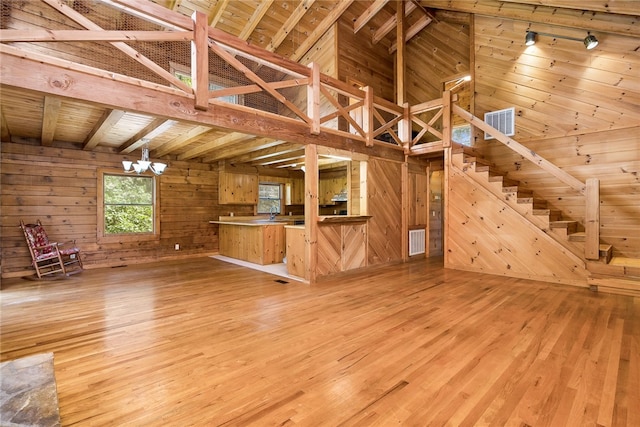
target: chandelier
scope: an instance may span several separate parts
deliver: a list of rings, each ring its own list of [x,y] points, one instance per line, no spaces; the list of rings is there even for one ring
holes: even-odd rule
[[[125,160],[122,161],[124,172],[129,173],[134,173],[141,174],[149,170],[156,175],[160,175],[163,173],[167,166],[165,163],[155,162],[152,163],[149,159],[149,150],[146,146],[142,148],[142,158],[135,163],[131,161]]]

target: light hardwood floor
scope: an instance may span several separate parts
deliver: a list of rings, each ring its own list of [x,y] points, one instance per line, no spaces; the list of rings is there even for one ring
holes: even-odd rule
[[[297,282],[277,283],[281,278],[207,258],[88,271],[62,281],[32,282],[21,279],[4,279],[1,297],[1,357],[2,361],[41,352],[53,352],[63,426],[226,426],[247,425],[356,426],[425,425],[534,426],[640,426],[640,301],[631,297],[593,293],[583,289],[442,269],[442,259],[416,261],[348,275],[312,286]]]

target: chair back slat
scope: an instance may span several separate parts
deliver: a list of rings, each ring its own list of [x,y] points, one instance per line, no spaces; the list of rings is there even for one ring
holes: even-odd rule
[[[49,245],[49,240],[46,232],[44,228],[38,219],[37,224],[23,224],[22,227],[28,244],[35,257],[37,258],[45,254],[51,253],[53,249],[49,247],[38,249],[36,248]]]

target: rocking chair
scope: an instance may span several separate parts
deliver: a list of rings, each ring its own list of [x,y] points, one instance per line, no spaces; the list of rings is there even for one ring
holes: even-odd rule
[[[23,231],[32,259],[32,264],[39,279],[43,276],[58,273],[65,275],[76,273],[82,271],[83,267],[80,255],[80,250],[75,246],[75,241],[59,244],[56,242],[50,242],[44,228],[39,220],[34,224],[25,224],[21,219],[20,226]]]

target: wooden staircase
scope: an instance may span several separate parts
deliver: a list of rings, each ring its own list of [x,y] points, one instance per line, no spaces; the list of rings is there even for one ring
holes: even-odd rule
[[[491,186],[495,194],[500,195],[504,200],[548,234],[558,237],[556,240],[577,256],[584,259],[584,239],[585,233],[581,229],[581,225],[576,221],[563,219],[561,211],[549,208],[546,200],[535,197],[533,191],[522,186],[519,182],[509,178],[503,173],[495,169],[488,160],[480,158],[468,153],[463,149],[458,148],[453,151],[453,155],[457,156],[463,170],[467,172],[471,170],[480,176],[484,176]],[[600,255],[599,262],[608,263],[611,258],[613,249],[611,245],[601,244],[600,249]]]
[[[526,218],[579,258],[583,259],[590,275],[588,282],[591,290],[636,296],[640,296],[640,259],[636,264],[632,261],[620,261],[622,265],[610,265],[613,258],[613,246],[608,244],[600,244],[598,261],[585,260],[584,253],[585,232],[581,224],[576,221],[563,219],[561,211],[549,208],[546,200],[538,199],[532,190],[524,187],[519,182],[509,178],[503,173],[495,168],[490,161],[477,156],[467,147],[457,147],[452,150],[452,162],[469,175],[476,175],[475,180],[484,179],[489,183],[490,190]]]

